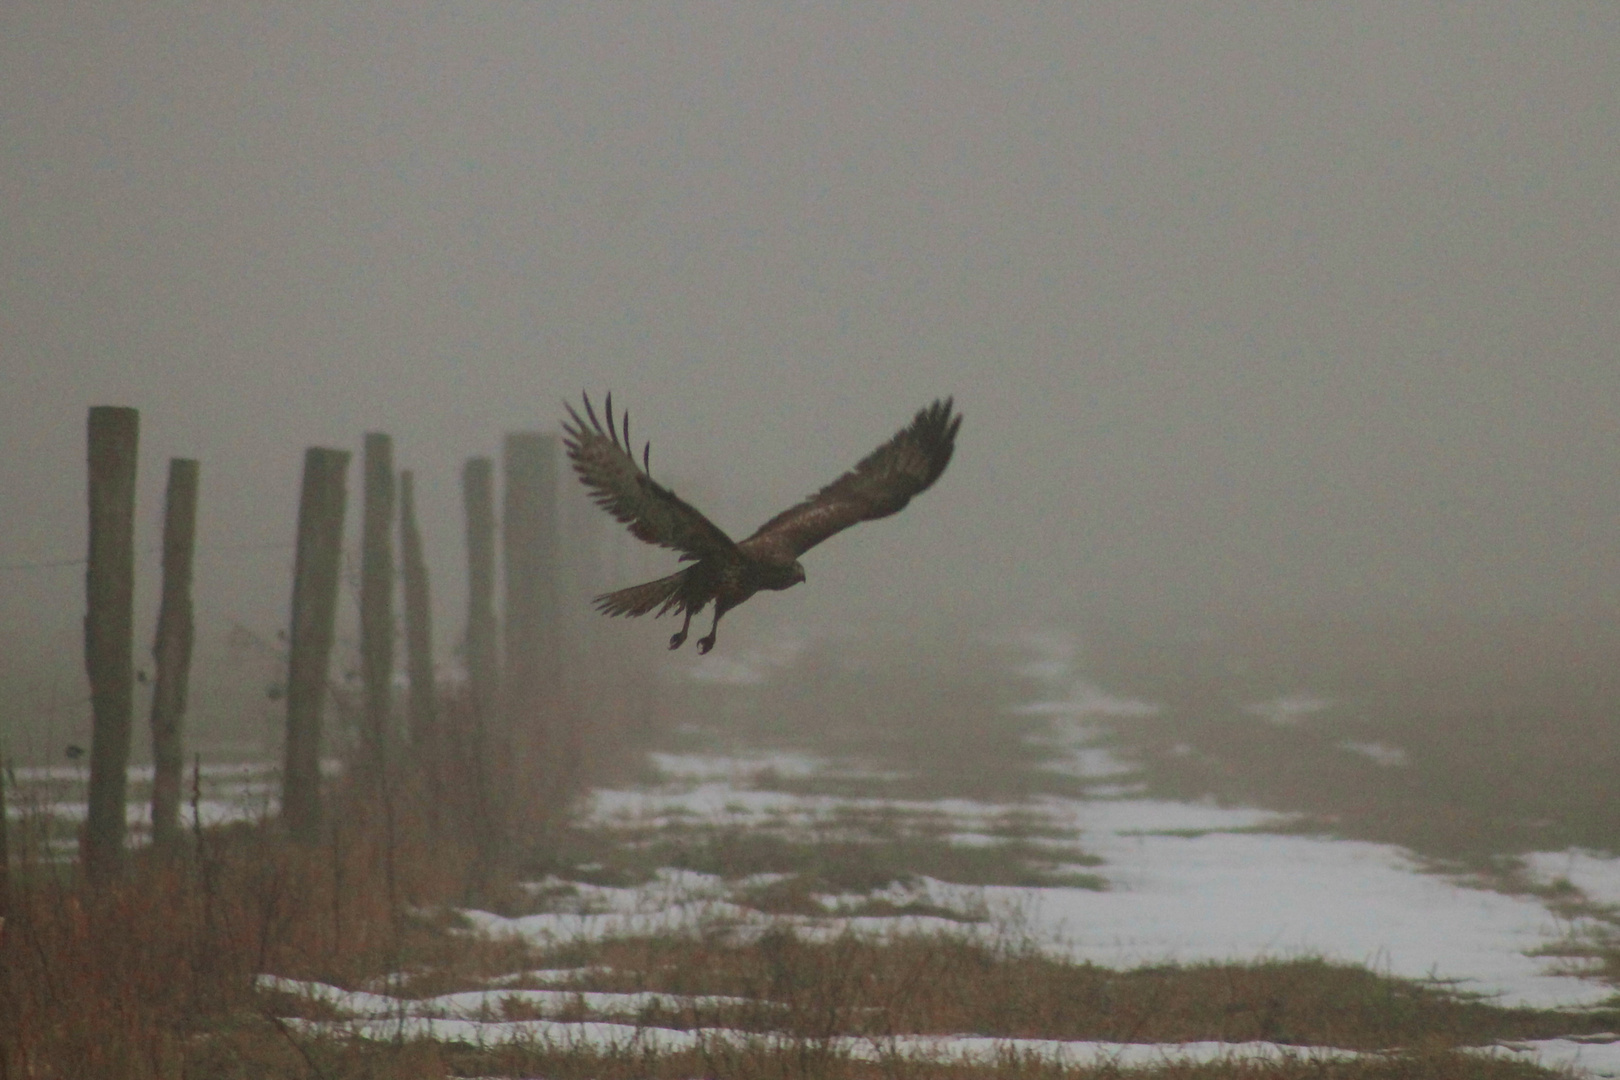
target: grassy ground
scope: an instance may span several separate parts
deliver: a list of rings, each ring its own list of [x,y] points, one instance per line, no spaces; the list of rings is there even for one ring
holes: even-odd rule
[[[1100,861],[1073,846],[1070,835],[1014,817],[994,826],[994,843],[964,845],[945,834],[948,824],[932,814],[873,809],[868,812],[844,810],[825,822],[773,821],[747,827],[678,820],[653,826],[573,828],[564,833],[545,859],[530,863],[532,871],[593,884],[624,886],[647,882],[659,868],[670,867],[730,878],[772,875],[775,892],[866,893],[926,876],[963,885],[1061,885],[1084,888],[1103,888],[1103,878],[1073,869]]]
[[[346,854],[267,847],[245,832],[195,867],[138,864],[121,886],[91,898],[76,887],[22,889],[4,938],[7,1075],[173,1077],[651,1076],[786,1077],[1103,1075],[1108,1070],[1063,1070],[1016,1058],[970,1067],[856,1058],[839,1040],[852,1037],[879,1049],[896,1034],[952,1033],[1049,1039],[1270,1041],[1392,1051],[1388,1055],[1338,1064],[1244,1064],[1159,1070],[1163,1076],[1529,1076],[1537,1070],[1457,1054],[1456,1046],[1613,1028],[1617,1015],[1504,1009],[1354,968],[1308,960],[1240,965],[1167,966],[1120,972],[1042,957],[1014,935],[992,943],[917,935],[811,941],[783,931],[738,941],[723,932],[631,938],[545,947],[455,934],[453,921],[414,905],[388,906],[384,852],[356,847]],[[576,969],[563,990],[728,995],[740,1004],[645,1007],[629,1023],[682,1030],[717,1026],[779,1035],[749,1047],[718,1043],[701,1051],[651,1055],[527,1041],[482,1049],[411,1039],[364,1040],[302,1029],[295,1018],[327,1019],[330,1010],[286,994],[252,988],[260,970],[358,988],[400,971],[389,991],[408,999],[488,986],[501,975],[555,968]],[[395,866],[396,886],[419,901],[453,884],[426,862]],[[518,1006],[501,1019],[531,1016]],[[584,1017],[565,1008],[554,1019]]]
[[[511,970],[570,968],[582,973],[563,985],[570,990],[729,996],[740,1004],[646,1007],[630,1021],[640,1026],[687,1030],[719,1027],[760,1033],[760,1043],[745,1050],[718,1042],[701,1053],[651,1054],[558,1047],[537,1040],[484,1049],[287,1036],[285,1040],[328,1075],[353,1075],[358,1062],[393,1061],[393,1067],[448,1068],[470,1075],[641,1076],[1098,1075],[1108,1070],[1055,1070],[1016,1060],[943,1072],[894,1057],[881,1069],[850,1054],[844,1039],[881,1050],[895,1035],[971,1033],[1002,1038],[1093,1039],[1119,1042],[1268,1041],[1385,1052],[1366,1060],[1302,1070],[1296,1063],[1165,1069],[1159,1076],[1540,1076],[1521,1065],[1482,1062],[1455,1050],[1460,1046],[1606,1029],[1615,1015],[1504,1009],[1345,966],[1306,960],[1245,965],[1172,966],[1121,972],[1047,959],[1012,942],[991,946],[925,935],[809,942],[782,931],[743,945],[705,938],[645,937],[527,952],[445,952],[397,992],[413,998],[488,985],[492,976]],[[264,995],[265,1015],[326,1018],[328,1010],[295,997]],[[241,1052],[252,1032],[274,1043],[267,1024],[244,1027],[230,1044]],[[511,1004],[497,1018],[518,1021],[540,1014]]]
[[[370,1077],[410,1080],[452,1076],[546,1077],[555,1080],[684,1080],[697,1076],[720,1080],[771,1080],[775,1078],[825,1077],[829,1080],[1085,1080],[1122,1076],[1119,1066],[1067,1067],[1012,1053],[996,1063],[955,1065],[909,1059],[896,1055],[860,1061],[836,1048],[807,1041],[787,1049],[762,1044],[754,1047],[717,1046],[667,1055],[650,1055],[639,1051],[597,1052],[562,1050],[538,1044],[487,1049],[419,1042],[382,1047],[369,1043],[327,1043],[305,1050],[256,1042],[239,1050],[230,1049],[204,1064],[209,1075],[276,1079],[295,1076]],[[1521,1080],[1558,1075],[1520,1062],[1488,1060],[1444,1050],[1427,1050],[1345,1062],[1293,1061],[1167,1065],[1129,1070],[1129,1075],[1147,1080]],[[252,1061],[250,1069],[235,1072],[244,1058]]]
[[[1116,745],[1147,768],[1155,792],[1203,795],[1311,814],[1340,835],[1400,843],[1437,859],[1472,860],[1573,846],[1620,851],[1620,640],[1620,619],[1595,615],[1588,618],[1526,618],[1458,623],[1399,621],[1349,625],[1323,621],[1240,628],[1216,638],[1150,646],[1120,636],[1093,645],[1084,659],[1087,672],[1113,690],[1163,704],[1159,717],[1114,726]],[[1254,704],[1301,692],[1318,695],[1326,707],[1289,725],[1271,724],[1246,708]],[[1399,750],[1401,764],[1386,764],[1353,748],[1355,744]]]
[[[68,866],[32,859],[24,828],[0,948],[0,1077],[437,1077],[441,1076],[1022,1077],[1115,1075],[1114,1068],[1067,1069],[1016,1054],[970,1066],[915,1061],[882,1049],[890,1037],[931,1033],[1128,1042],[1210,1040],[1335,1046],[1372,1053],[1361,1059],[1168,1065],[1139,1075],[1170,1077],[1518,1077],[1550,1074],[1527,1065],[1459,1053],[1467,1045],[1617,1029],[1620,1013],[1508,1009],[1358,968],[1311,960],[1110,970],[1040,956],[1014,930],[988,939],[904,934],[819,940],[782,930],[742,936],[720,921],[712,931],[550,946],[466,936],[448,911],[469,901],[508,914],[571,903],[571,889],[644,882],[662,866],[700,871],[734,881],[731,899],[762,914],[817,915],[823,893],[861,894],[923,876],[964,884],[1101,884],[1083,869],[1094,861],[1030,817],[1009,815],[986,826],[1002,843],[963,846],[925,813],[854,809],[817,825],[725,831],[682,818],[631,829],[580,828],[548,815],[493,868],[466,832],[468,819],[425,774],[403,777],[384,808],[363,790],[340,792],[326,842],[314,850],[286,845],[263,823],[202,832],[178,859],[137,858],[118,884],[91,891]],[[1087,648],[1077,666],[1107,690],[1165,703],[1158,718],[1122,720],[1107,735],[1158,794],[1220,798],[1308,814],[1309,827],[1406,844],[1432,857],[1509,870],[1514,853],[1600,839],[1609,819],[1603,776],[1620,736],[1604,733],[1606,678],[1577,664],[1548,685],[1526,659],[1494,693],[1452,677],[1452,697],[1433,697],[1422,676],[1449,678],[1408,641],[1405,674],[1297,635],[1277,660],[1252,640],[1217,646]],[[1081,794],[1084,781],[1041,769],[1043,720],[1011,711],[1035,692],[1012,643],[997,647],[962,636],[884,648],[819,646],[763,687],[670,686],[653,727],[666,750],[690,752],[744,745],[797,748],[862,765],[854,774],[761,777],[765,788],[894,799],[946,797],[1010,800],[1041,793]],[[565,990],[729,996],[742,1003],[650,1006],[628,1022],[687,1031],[716,1026],[763,1034],[756,1044],[717,1041],[665,1054],[527,1042],[483,1048],[413,1039],[360,1039],[299,1024],[333,1016],[317,1002],[254,987],[260,972],[360,989],[391,976],[390,992],[412,999],[489,986],[500,977],[542,968],[578,968]],[[1334,703],[1292,727],[1272,724],[1244,710],[1258,700],[1309,690]],[[1407,764],[1385,766],[1340,745],[1348,740],[1400,747]],[[917,906],[909,912],[972,920],[981,914]],[[1580,759],[1568,784],[1554,783],[1572,751]],[[855,914],[905,914],[876,900]],[[846,1038],[864,1039],[872,1061],[850,1052]],[[550,890],[517,887],[550,876]]]

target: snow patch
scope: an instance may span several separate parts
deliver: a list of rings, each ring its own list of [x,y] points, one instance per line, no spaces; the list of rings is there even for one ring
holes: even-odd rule
[[[1251,704],[1244,707],[1244,711],[1277,726],[1294,726],[1310,716],[1330,708],[1332,704],[1331,700],[1309,693],[1300,693],[1284,696],[1264,702]]]

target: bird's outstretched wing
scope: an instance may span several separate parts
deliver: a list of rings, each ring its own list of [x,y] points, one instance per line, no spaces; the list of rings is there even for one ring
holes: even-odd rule
[[[888,516],[904,508],[912,497],[933,485],[950,461],[962,416],[952,413],[953,398],[946,398],[920,410],[909,424],[850,470],[809,498],[770,519],[738,546],[751,555],[786,562],[845,528],[859,522]]]
[[[703,514],[651,478],[647,469],[650,444],[644,451],[641,466],[632,455],[627,411],[616,427],[610,393],[605,403],[606,426],[598,419],[587,395],[584,401],[588,423],[571,406],[567,406],[572,423],[564,425],[565,445],[570,461],[596,503],[623,524],[640,540],[680,551],[683,559],[697,560],[709,555],[736,552],[735,543]]]

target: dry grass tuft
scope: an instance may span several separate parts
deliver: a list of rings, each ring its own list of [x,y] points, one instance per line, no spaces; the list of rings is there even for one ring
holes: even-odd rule
[[[849,934],[829,942],[808,940],[778,929],[747,945],[702,939],[651,938],[561,949],[542,958],[554,966],[597,965],[610,972],[591,981],[595,989],[737,996],[761,1003],[757,1016],[726,1018],[734,1026],[813,1039],[842,1035],[879,1038],[903,1034],[972,1034],[998,1037],[1123,1042],[1264,1041],[1370,1050],[1423,1046],[1455,1046],[1610,1030],[1620,1019],[1614,1012],[1561,1013],[1506,1008],[1352,966],[1311,959],[1229,964],[1170,965],[1121,971],[1044,956],[1015,935],[993,944],[945,935],[897,935],[879,940]],[[698,1026],[708,1019],[671,1026]]]

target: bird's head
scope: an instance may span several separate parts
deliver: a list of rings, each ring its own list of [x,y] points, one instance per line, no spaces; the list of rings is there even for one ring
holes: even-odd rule
[[[806,579],[805,570],[800,561],[796,560],[791,564],[791,572],[796,583],[803,583]]]

